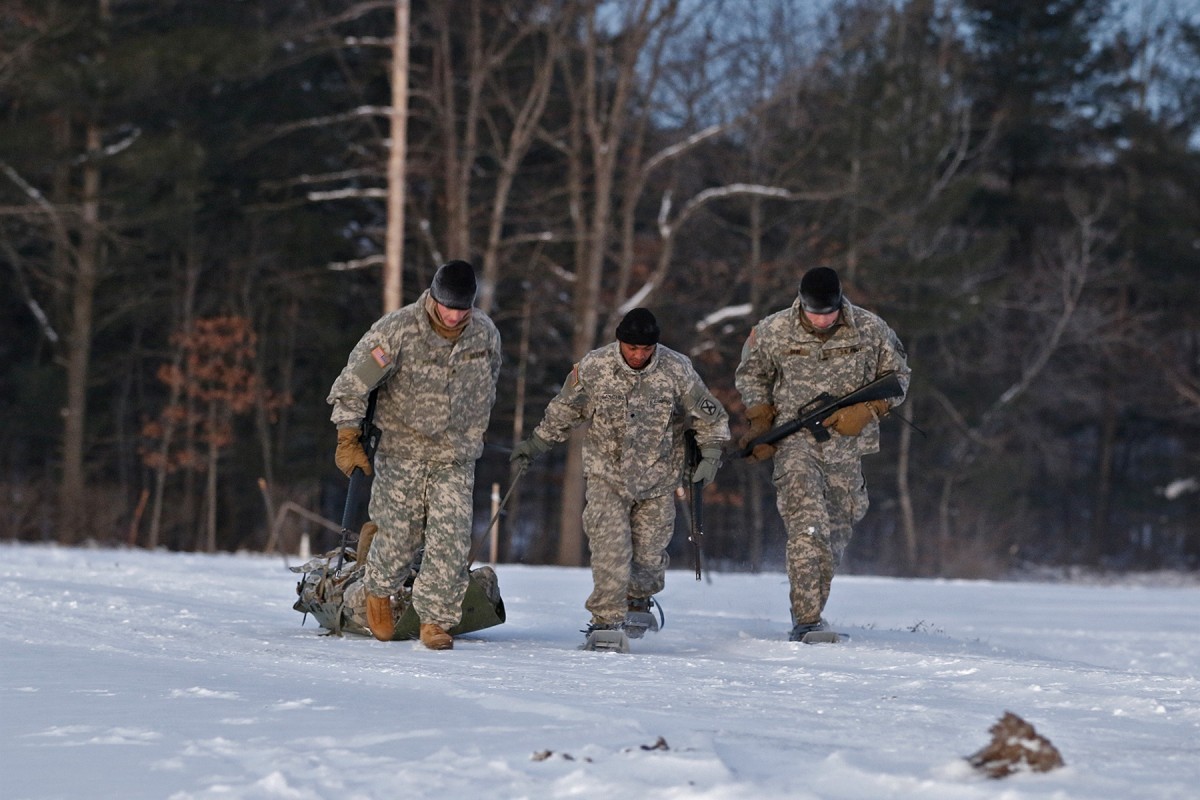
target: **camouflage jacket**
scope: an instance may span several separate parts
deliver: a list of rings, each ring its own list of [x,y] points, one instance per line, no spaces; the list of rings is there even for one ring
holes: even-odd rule
[[[896,335],[880,317],[845,300],[841,310],[842,319],[829,337],[824,339],[801,324],[799,299],[789,308],[764,318],[751,332],[742,350],[741,360],[735,374],[735,384],[747,409],[763,403],[777,407],[776,425],[795,419],[800,409],[823,392],[838,396],[851,392],[888,371],[896,371],[906,392],[910,375],[904,348]],[[775,461],[776,474],[787,473],[791,461],[809,453],[829,462],[851,460],[879,450],[879,424],[873,420],[859,436],[847,437],[834,433],[829,441],[819,444],[806,429],[779,441]],[[887,401],[892,407],[902,402],[904,396]]]
[[[684,464],[683,434],[686,428],[695,428],[697,445],[721,447],[729,438],[728,413],[710,393],[687,357],[660,344],[646,367],[635,371],[624,362],[616,341],[587,354],[573,369],[558,395],[549,404],[535,434],[548,442],[564,442],[574,427],[590,421],[584,444],[584,471],[587,476],[601,478],[625,487],[636,500],[656,497],[671,491],[681,484]]]
[[[379,452],[404,459],[464,463],[476,460],[482,453],[484,436],[495,397],[501,358],[500,336],[493,322],[480,309],[473,309],[467,325],[455,343],[436,334],[424,310],[427,291],[416,302],[388,314],[376,322],[351,351],[347,364],[334,382],[327,400],[334,407],[330,418],[338,428],[357,427],[362,421],[371,389],[380,387],[374,423],[382,430]]]

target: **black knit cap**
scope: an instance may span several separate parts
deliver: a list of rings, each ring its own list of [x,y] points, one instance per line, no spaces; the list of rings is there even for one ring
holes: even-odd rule
[[[474,302],[477,290],[477,285],[474,269],[468,262],[461,260],[453,260],[440,267],[435,274],[431,287],[431,294],[434,300],[446,307],[461,310],[470,309]]]
[[[807,271],[802,277],[799,288],[800,303],[804,310],[816,314],[828,314],[838,311],[841,307],[843,298],[840,280],[835,270],[828,267],[817,267]]]
[[[653,345],[659,342],[660,330],[654,315],[647,309],[638,307],[627,313],[616,328],[616,338],[622,342],[634,345]]]

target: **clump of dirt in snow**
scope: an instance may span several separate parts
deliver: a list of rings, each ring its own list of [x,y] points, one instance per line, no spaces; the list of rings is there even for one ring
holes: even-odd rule
[[[993,741],[966,759],[973,767],[991,778],[1001,778],[1021,771],[1046,772],[1064,765],[1064,761],[1059,751],[1049,740],[1037,733],[1032,725],[1014,713],[1008,711],[989,729]]]

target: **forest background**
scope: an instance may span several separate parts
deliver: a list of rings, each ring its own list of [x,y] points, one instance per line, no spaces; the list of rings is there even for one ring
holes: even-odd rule
[[[304,532],[332,546],[347,483],[331,464],[335,438],[324,397],[353,344],[383,311],[390,189],[402,188],[400,299],[411,303],[445,259],[469,258],[483,278],[479,304],[502,330],[505,359],[485,454],[477,466],[477,535],[490,517],[493,489],[512,486],[508,449],[530,431],[576,359],[607,340],[626,309],[646,305],[660,318],[664,344],[687,354],[733,416],[735,437],[746,429],[732,378],[742,344],[755,321],[792,303],[802,270],[823,263],[839,269],[851,300],[884,316],[906,344],[914,376],[908,402],[885,423],[883,452],[865,461],[873,505],[847,555],[846,570],[904,575],[993,576],[1015,568],[1197,569],[1200,558],[1200,18],[1192,4],[1170,0],[812,0],[439,0],[9,0],[0,12],[0,527],[13,539],[201,550],[294,549]],[[584,564],[578,442],[539,460],[511,497],[498,532],[500,561]],[[783,541],[767,467],[731,458],[705,494],[705,545],[710,567],[753,570],[780,566]],[[395,98],[403,97],[408,135],[390,147]],[[407,42],[404,86],[393,79],[396,43]]]

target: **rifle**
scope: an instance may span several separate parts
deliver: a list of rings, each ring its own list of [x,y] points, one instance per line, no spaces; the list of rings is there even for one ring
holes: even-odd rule
[[[356,467],[352,470],[341,523],[339,552],[336,571],[340,571],[343,565],[345,551],[354,514],[361,500],[360,496],[365,490],[369,496],[370,478],[361,468]],[[382,432],[374,423],[378,391],[378,387],[370,392],[365,414],[361,424],[359,440],[369,461],[373,462],[373,458],[381,438]]]
[[[762,444],[772,444],[803,429],[809,430],[817,442],[828,441],[832,436],[822,423],[837,410],[863,402],[902,396],[903,389],[895,372],[889,371],[873,381],[845,395],[836,398],[828,393],[822,393],[800,408],[798,415],[795,419],[772,428],[749,442],[738,454],[741,458],[750,455],[756,446]]]
[[[702,497],[703,483],[691,481],[691,476],[702,458],[701,450],[696,441],[695,430],[689,429],[684,432],[686,474],[684,475],[688,502],[690,530],[688,540],[693,546],[696,581],[702,580],[702,548],[703,526],[702,512],[703,506]]]

